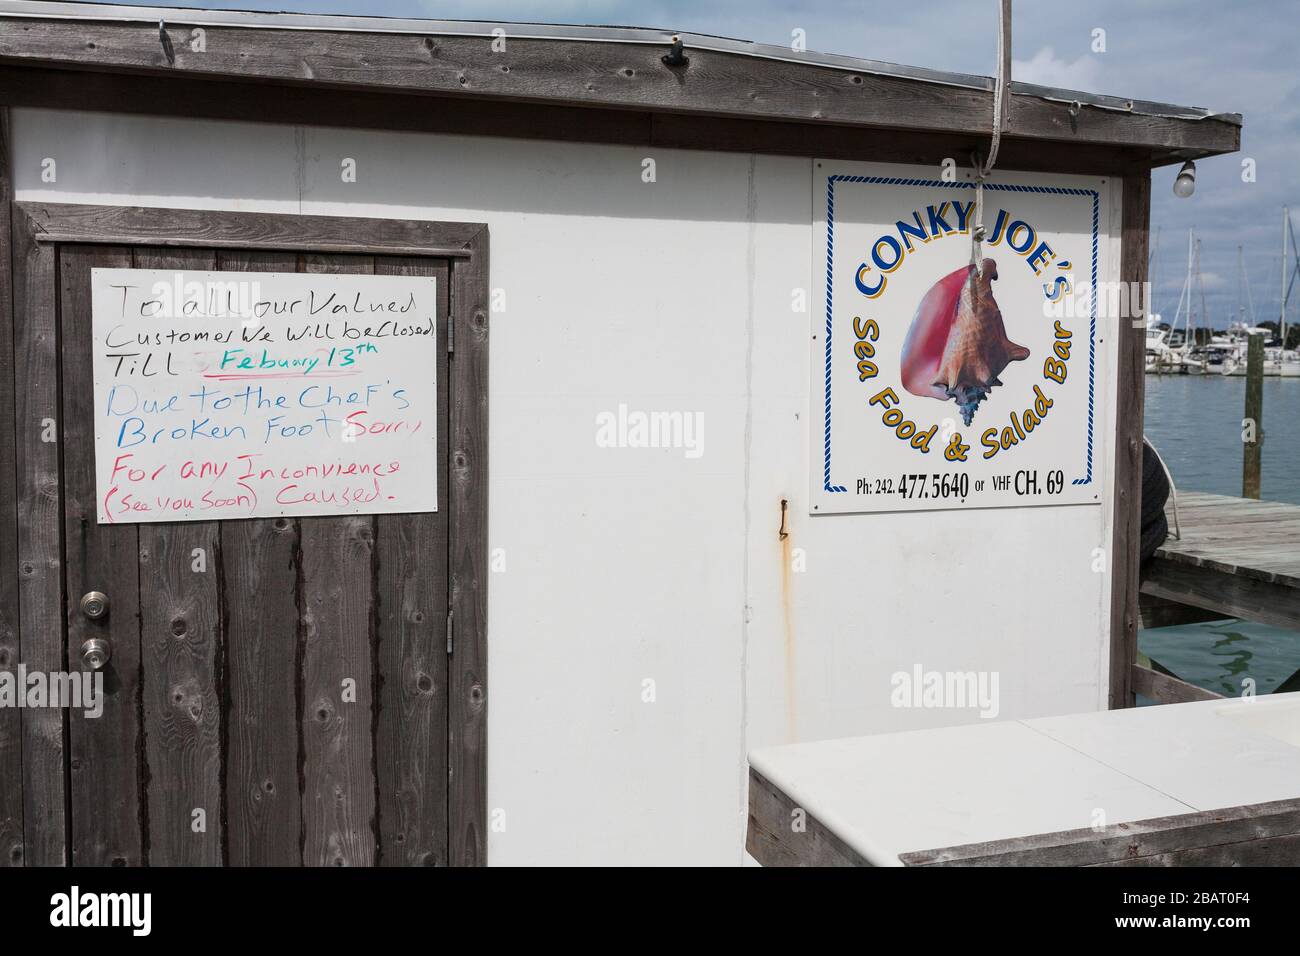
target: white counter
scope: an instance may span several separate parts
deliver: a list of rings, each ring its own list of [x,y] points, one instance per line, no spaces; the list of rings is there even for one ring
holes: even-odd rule
[[[864,857],[875,865],[898,866],[900,853],[1300,797],[1300,693],[1255,698],[1199,702],[795,744],[758,750],[749,755],[751,766]]]

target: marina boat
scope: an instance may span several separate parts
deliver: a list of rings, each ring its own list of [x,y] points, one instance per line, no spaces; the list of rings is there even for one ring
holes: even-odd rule
[[[1162,329],[1149,324],[1146,331],[1145,358],[1145,370],[1149,373],[1160,372],[1174,352],[1167,343],[1169,333],[1167,329]],[[1152,316],[1153,323],[1157,320],[1158,316]]]
[[[1220,356],[1218,361],[1207,361],[1206,370],[1232,376],[1245,376],[1247,372],[1247,354],[1249,337],[1253,335],[1272,336],[1274,330],[1258,327],[1233,326],[1224,341],[1213,343],[1206,350],[1217,350]],[[1267,377],[1300,377],[1300,356],[1295,349],[1282,349],[1280,341],[1266,339],[1263,374]]]
[[[1185,374],[1202,371],[1202,361],[1194,356],[1186,344],[1185,330],[1165,328],[1160,315],[1154,313],[1148,317],[1145,348],[1145,372],[1156,374]]]
[[[1242,376],[1246,375],[1246,345],[1250,335],[1266,335],[1262,375],[1269,377],[1300,378],[1300,354],[1294,349],[1285,348],[1287,337],[1287,307],[1290,295],[1290,283],[1293,279],[1288,268],[1289,242],[1291,231],[1288,208],[1283,208],[1283,235],[1279,321],[1276,336],[1272,329],[1258,327],[1247,328],[1241,323],[1228,332],[1239,345],[1230,360],[1225,362],[1223,374]],[[1249,298],[1249,285],[1244,283],[1244,272],[1242,278]],[[1239,271],[1241,253],[1239,248]]]
[[[1215,341],[1197,350],[1195,354],[1202,364],[1202,369],[1205,374],[1226,374],[1225,368],[1235,367],[1240,350],[1239,346],[1216,337]]]
[[[1162,374],[1180,374],[1199,373],[1204,370],[1202,360],[1183,344],[1185,337],[1180,329],[1173,331],[1159,327],[1160,315],[1151,315],[1146,332],[1145,359],[1145,369],[1147,373]],[[1176,332],[1178,339],[1177,344],[1171,344]]]
[[[1199,279],[1199,246],[1193,230],[1189,230],[1187,272],[1172,323],[1163,323],[1159,314],[1152,313],[1148,318],[1145,371],[1156,374],[1200,374],[1206,372],[1206,358],[1197,344],[1198,323],[1193,319],[1193,300],[1194,278]],[[1202,291],[1200,311],[1204,312],[1204,297]]]

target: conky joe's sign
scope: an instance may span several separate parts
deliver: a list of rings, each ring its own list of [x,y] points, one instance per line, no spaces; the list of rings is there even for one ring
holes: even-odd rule
[[[976,193],[969,175],[946,180],[930,169],[817,162],[814,179],[814,271],[825,280],[825,298],[812,323],[812,512],[823,513],[1094,503],[1100,499],[1101,445],[1098,433],[1108,352],[1096,291],[1111,265],[1111,198],[1103,181],[1007,175],[984,184],[985,235],[978,262],[971,262]]]

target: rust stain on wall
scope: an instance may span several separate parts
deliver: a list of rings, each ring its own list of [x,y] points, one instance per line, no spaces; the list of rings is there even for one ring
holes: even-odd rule
[[[779,533],[781,568],[781,601],[783,618],[786,742],[795,742],[797,738],[796,727],[797,712],[795,694],[796,654],[793,625],[792,602],[792,540],[788,525],[788,499],[781,499],[781,523]]]

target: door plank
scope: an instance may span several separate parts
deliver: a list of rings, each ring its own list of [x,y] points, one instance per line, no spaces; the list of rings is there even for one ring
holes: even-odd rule
[[[381,860],[384,865],[447,865],[447,677],[446,624],[448,609],[448,413],[449,372],[445,338],[449,293],[447,263],[429,259],[377,257],[374,268],[377,274],[433,277],[436,281],[438,337],[436,343],[438,512],[377,516],[376,558],[377,650],[380,695],[376,739]]]
[[[483,228],[469,244],[473,256],[467,261],[458,259],[453,266],[454,350],[451,366],[450,556],[451,594],[455,636],[454,654],[449,664],[449,756],[451,767],[449,810],[450,860],[453,865],[486,865],[487,771],[487,662],[488,288],[489,268],[487,227]]]
[[[29,671],[64,671],[62,523],[60,492],[57,298],[55,246],[35,243],[33,224],[25,220],[13,223],[13,268],[15,315],[15,391],[18,585],[21,661]],[[66,864],[64,712],[58,708],[32,708],[21,714],[24,862],[33,866],[60,866]]]
[[[220,556],[219,528],[217,522],[140,523],[139,546],[145,737],[148,768],[147,809],[149,860],[153,865],[221,865],[223,857],[223,796],[221,784],[221,722],[218,681],[222,641],[219,594]],[[134,254],[136,268],[212,270],[216,264],[214,251],[139,247]],[[203,829],[197,832],[198,811],[202,811]]]
[[[15,470],[16,444],[14,409],[14,318],[11,281],[0,281],[0,460],[0,671],[14,672],[20,659],[20,630],[18,593],[17,490]],[[16,708],[2,708],[0,712],[0,867],[21,866],[23,862],[22,753],[20,711]],[[4,107],[0,109],[0,158],[6,158],[0,165],[0,269],[9,270],[11,261],[11,216],[12,182],[7,161],[9,154],[9,109]]]
[[[144,861],[140,808],[140,651],[138,529],[135,524],[107,525],[98,523],[95,444],[96,416],[94,389],[91,278],[92,268],[123,268],[132,265],[132,251],[124,246],[60,246],[59,277],[61,289],[65,544],[68,635],[67,653],[72,673],[81,673],[80,655],[83,642],[93,637],[109,640],[112,654],[102,673],[104,700],[102,713],[93,719],[76,710],[69,712],[71,824],[71,858],[74,865],[103,866],[141,865]],[[79,612],[80,596],[94,589],[109,595],[109,616],[95,622]]]
[[[298,788],[299,746],[298,707],[293,689],[297,686],[299,529],[295,518],[227,520],[220,525],[225,622],[225,678],[227,710],[223,719],[227,729],[226,784],[228,863],[232,866],[301,864],[301,802]],[[291,252],[219,250],[218,266],[222,271],[296,272],[297,255]]]
[[[375,518],[366,515],[339,517],[307,517],[300,519],[301,571],[301,712],[303,756],[303,862],[307,865],[350,866],[375,864],[377,851],[376,789],[373,740],[375,714],[374,661],[374,560]],[[304,255],[299,262],[303,272],[372,273],[373,257],[338,255]],[[355,699],[345,700],[345,681],[349,681]],[[340,443],[340,450],[355,447]]]

